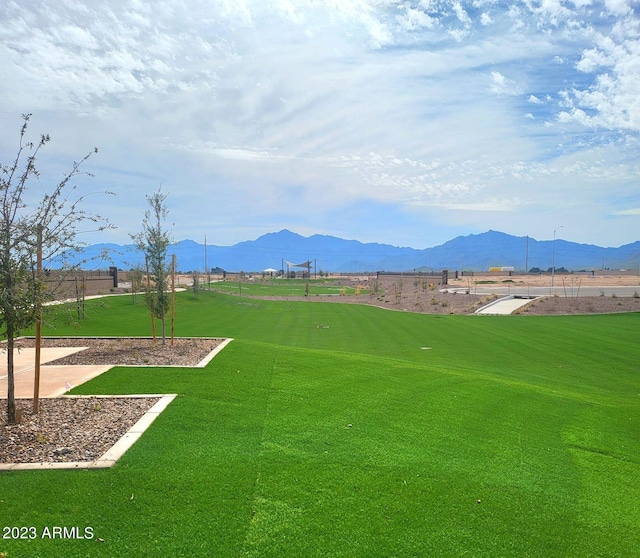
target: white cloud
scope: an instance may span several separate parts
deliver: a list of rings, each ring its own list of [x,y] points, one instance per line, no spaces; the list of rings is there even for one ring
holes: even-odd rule
[[[53,152],[71,160],[88,145],[99,145],[103,179],[132,200],[163,183],[176,199],[176,222],[209,223],[212,203],[229,223],[237,213],[254,223],[273,223],[310,206],[306,228],[331,221],[332,210],[362,203],[411,212],[419,225],[428,216],[438,227],[447,220],[498,229],[502,221],[518,227],[544,219],[544,214],[584,202],[606,216],[621,209],[606,201],[611,191],[632,196],[638,169],[637,152],[640,57],[638,22],[622,3],[603,2],[546,0],[503,5],[492,0],[398,2],[394,0],[212,0],[205,4],[183,0],[84,3],[25,0],[0,6],[0,79],[4,89],[0,104],[1,130],[13,129],[16,114],[34,111],[34,128],[53,133]],[[0,133],[0,156],[9,152],[14,136]],[[373,226],[364,220],[351,223],[353,237]],[[395,230],[398,224],[390,220],[375,223],[379,230]],[[125,236],[129,215],[120,207]],[[623,229],[606,233],[620,237],[631,234]]]
[[[623,210],[619,210],[611,212],[612,215],[623,216],[640,216],[640,207],[638,208],[634,208]]]
[[[93,35],[86,30],[73,25],[64,25],[59,28],[52,30],[52,37],[56,42],[74,47],[78,47],[82,49],[95,49],[98,47],[98,43]]]
[[[515,211],[521,207],[521,204],[516,200],[494,199],[473,203],[456,203],[442,204],[441,207],[452,210],[480,212],[510,212]]]
[[[581,71],[590,73],[601,71],[589,87],[580,89],[576,88],[564,93],[565,100],[570,109],[561,115],[564,120],[573,118],[581,124],[588,126],[599,126],[611,129],[618,129],[640,131],[640,21],[624,20],[614,26],[613,33],[607,36],[600,34],[596,36],[597,46],[584,50],[576,68]]]
[[[538,3],[526,2],[530,10],[544,21],[549,23],[554,26],[558,26],[566,19],[572,15],[571,10],[565,6],[562,0],[542,0]]]
[[[627,0],[605,0],[605,4],[606,8],[611,14],[619,16],[628,14],[632,9]]]
[[[470,26],[472,22],[469,16],[462,6],[460,2],[454,2],[452,6],[455,14],[458,20],[466,26]]]
[[[481,14],[481,21],[482,25],[486,26],[491,24],[494,22],[490,15],[486,12],[485,12]]]
[[[576,65],[577,69],[583,72],[592,72],[601,67],[605,67],[611,64],[611,59],[604,54],[601,50],[595,49],[588,49],[583,51],[581,59]]]
[[[491,71],[491,79],[490,90],[494,93],[501,95],[507,95],[514,96],[520,94],[520,90],[515,81],[507,78],[498,71]]]
[[[571,0],[574,6],[578,8],[581,8],[592,5],[592,4],[594,0]]]
[[[421,10],[411,8],[410,6],[406,6],[404,14],[398,16],[398,21],[402,27],[408,31],[416,31],[424,28],[431,29],[437,25],[438,21],[437,19],[429,16],[428,14]]]
[[[227,159],[247,161],[270,161],[275,162],[284,159],[289,159],[289,157],[284,157],[270,151],[241,148],[214,148],[205,149],[206,152],[212,155]],[[195,150],[203,151],[196,146]]]

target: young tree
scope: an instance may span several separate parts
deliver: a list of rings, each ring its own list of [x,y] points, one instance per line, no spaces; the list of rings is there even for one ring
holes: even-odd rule
[[[110,226],[105,218],[83,211],[79,205],[87,195],[73,196],[74,187],[70,183],[74,177],[88,173],[81,171],[81,166],[98,149],[95,149],[78,162],[73,162],[71,169],[56,186],[49,189],[43,182],[36,166],[36,158],[41,150],[50,140],[49,135],[42,135],[37,143],[25,141],[31,114],[24,114],[17,154],[10,164],[0,164],[0,325],[7,340],[8,424],[14,424],[16,416],[13,354],[16,338],[22,330],[31,326],[38,320],[43,303],[55,297],[55,285],[45,281],[37,271],[36,262],[40,251],[42,259],[50,261],[81,249],[83,245],[75,239],[77,235],[87,222],[93,222],[99,231]],[[43,192],[42,198],[33,206],[27,202],[34,196],[28,195],[28,188],[34,180],[38,183],[38,190]],[[67,266],[66,271],[79,267],[78,265]],[[63,278],[65,273],[59,273],[58,277]]]
[[[170,301],[167,277],[169,270],[167,262],[167,249],[171,242],[165,223],[168,212],[165,202],[167,195],[162,193],[160,189],[156,192],[146,196],[150,209],[144,212],[142,226],[143,230],[139,233],[131,236],[138,248],[145,254],[151,278],[154,283],[153,290],[147,291],[147,303],[152,316],[161,320],[162,328],[162,344],[166,345],[166,315],[169,309]]]
[[[135,265],[130,270],[128,274],[131,284],[132,299],[132,303],[136,304],[137,297],[137,293],[141,291],[143,287],[144,273],[142,269],[139,265]]]
[[[192,272],[192,286],[195,300],[199,298],[200,282],[200,273],[197,269]]]

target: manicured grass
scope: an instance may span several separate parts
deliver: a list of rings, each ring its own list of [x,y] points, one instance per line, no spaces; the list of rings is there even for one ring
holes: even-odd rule
[[[352,295],[356,293],[356,288],[342,285],[334,279],[313,279],[309,280],[299,279],[264,279],[240,281],[224,281],[211,284],[211,288],[217,291],[238,294],[258,296],[331,296]],[[359,293],[365,294],[370,291],[360,288]]]
[[[205,370],[118,367],[73,391],[80,393],[175,392],[181,394],[112,470],[19,472],[0,474],[0,511],[3,525],[90,526],[102,540],[0,540],[0,551],[22,556],[635,556],[639,547],[640,385],[637,369],[640,314],[561,317],[478,317],[417,315],[342,304],[252,300],[201,291],[199,301],[186,292],[179,296],[177,335],[228,336],[236,338]],[[59,320],[54,335],[147,335],[149,330],[145,309],[122,297],[87,303],[87,316],[79,330]]]

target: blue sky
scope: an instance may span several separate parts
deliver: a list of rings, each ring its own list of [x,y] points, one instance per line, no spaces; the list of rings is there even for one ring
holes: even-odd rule
[[[96,176],[78,180],[78,192],[112,190],[117,196],[88,196],[85,208],[106,215],[117,228],[101,235],[86,234],[84,241],[129,243],[129,234],[139,231],[146,195],[163,186],[175,237],[224,246],[286,228],[307,236],[316,233],[418,248],[432,247],[456,236],[495,230],[541,240],[553,238],[614,247],[640,239],[640,1],[628,0],[439,1],[435,0],[222,0],[144,1],[10,0],[0,5],[0,161],[6,163],[16,152],[21,113],[32,112],[31,134],[50,133],[52,140],[39,160],[44,189],[95,145],[100,150],[85,167]]]

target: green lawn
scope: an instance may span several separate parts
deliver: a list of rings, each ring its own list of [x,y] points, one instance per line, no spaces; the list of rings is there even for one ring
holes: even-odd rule
[[[0,474],[0,524],[8,526],[92,526],[94,540],[0,540],[0,549],[10,557],[141,556],[364,556],[640,556],[640,379],[638,375],[640,314],[557,317],[481,317],[417,315],[356,305],[254,300],[201,291],[199,301],[189,293],[179,294],[176,333],[182,336],[227,336],[236,338],[205,370],[119,367],[74,390],[74,394],[174,392],[180,395],[113,469],[97,471],[25,471]],[[87,318],[77,330],[73,319],[59,320],[50,335],[148,335],[148,318],[142,307],[121,296],[87,303]]]
[[[241,282],[233,281],[224,281],[212,283],[211,288],[217,291],[242,295],[282,297],[280,296],[328,296],[353,295],[356,291],[355,287],[343,285],[335,279],[313,279],[309,280],[297,279],[279,279],[253,280],[249,279]],[[360,293],[365,294],[370,291],[361,288]]]

